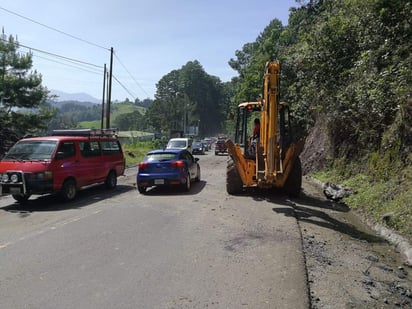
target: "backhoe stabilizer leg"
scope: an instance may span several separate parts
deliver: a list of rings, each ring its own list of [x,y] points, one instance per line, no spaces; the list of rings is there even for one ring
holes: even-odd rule
[[[226,142],[227,149],[229,154],[233,160],[235,164],[244,185],[247,186],[253,186],[255,183],[255,173],[256,163],[252,160],[247,160],[243,155],[239,146],[240,145],[234,144],[229,138]]]

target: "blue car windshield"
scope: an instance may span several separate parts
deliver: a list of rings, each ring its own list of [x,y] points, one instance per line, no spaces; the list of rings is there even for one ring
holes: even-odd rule
[[[45,140],[43,141],[38,140],[34,141],[22,141],[17,143],[11,148],[7,154],[3,159],[4,160],[50,160],[54,151],[56,147],[57,141],[49,141]]]
[[[177,154],[175,153],[155,153],[151,154],[148,154],[145,159],[145,161],[164,161],[177,159]]]

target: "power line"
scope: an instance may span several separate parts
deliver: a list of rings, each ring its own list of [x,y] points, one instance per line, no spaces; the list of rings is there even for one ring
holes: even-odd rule
[[[51,59],[52,58],[43,57],[36,54],[33,54],[33,56],[52,62],[57,63],[70,67],[74,68],[87,72],[100,75],[103,74],[103,71],[96,71],[98,70],[93,71],[89,69],[85,69],[85,68],[79,66],[73,65],[59,61]]]
[[[133,80],[140,89],[145,93],[148,98],[150,96],[147,93],[141,86],[134,77],[127,69],[120,60],[116,53],[114,53],[114,54],[116,58],[125,70]]]
[[[50,26],[44,24],[32,19],[12,11],[0,6],[0,10],[1,9],[9,13],[29,21],[37,24],[54,31],[72,38],[94,46],[110,51],[111,49],[102,46],[89,41],[70,34]],[[26,46],[22,44],[18,43],[19,46],[55,57],[62,59],[65,61],[77,63],[94,67],[101,68],[101,66],[82,61],[48,52],[38,49]],[[116,58],[129,75],[140,89],[145,93],[147,97],[149,97],[148,93],[142,87],[121,61],[115,52]],[[115,79],[122,87],[122,88],[134,98],[135,97],[116,77]],[[2,38],[3,42],[5,40]]]
[[[102,69],[102,66],[75,59],[63,56],[38,49],[21,44],[17,41],[16,44],[17,46],[25,48],[29,50],[30,51],[34,51],[58,58],[64,61],[69,62],[65,63],[61,62],[37,55],[34,56],[50,61],[62,64],[68,66],[83,70],[89,72],[95,73],[100,75],[102,71],[91,71],[90,69]],[[76,67],[77,64],[84,65],[85,65],[91,68],[87,69],[77,66]],[[0,40],[4,42],[8,42],[7,40],[0,36]],[[68,63],[74,64],[74,65],[67,64]]]
[[[70,34],[50,26],[44,24],[22,15],[12,11],[0,6],[0,10],[1,9],[9,13],[37,24],[49,29],[67,36],[72,38],[94,46],[97,47],[110,51],[110,48],[104,47],[100,45],[81,38]]]
[[[130,95],[131,95],[131,96],[135,102],[136,98],[135,95],[131,93],[131,91],[126,87],[113,75],[112,76],[126,92]]]
[[[101,68],[101,66],[83,61],[72,58],[67,57],[63,56],[53,53],[45,51],[35,48],[24,45],[17,42],[18,46],[19,46],[32,50],[39,52],[56,57],[67,61],[72,62],[78,63],[90,66],[97,68]],[[3,39],[1,39],[4,41],[7,41]]]

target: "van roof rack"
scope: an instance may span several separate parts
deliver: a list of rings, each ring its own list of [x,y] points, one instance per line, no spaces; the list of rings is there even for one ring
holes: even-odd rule
[[[61,129],[53,130],[51,135],[54,136],[117,136],[119,132],[118,128],[109,128],[105,129]]]

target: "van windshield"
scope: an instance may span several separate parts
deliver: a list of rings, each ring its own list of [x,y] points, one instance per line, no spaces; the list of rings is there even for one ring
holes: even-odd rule
[[[56,147],[57,141],[43,141],[37,140],[35,141],[21,141],[15,144],[8,152],[2,160],[50,160],[54,151]]]

